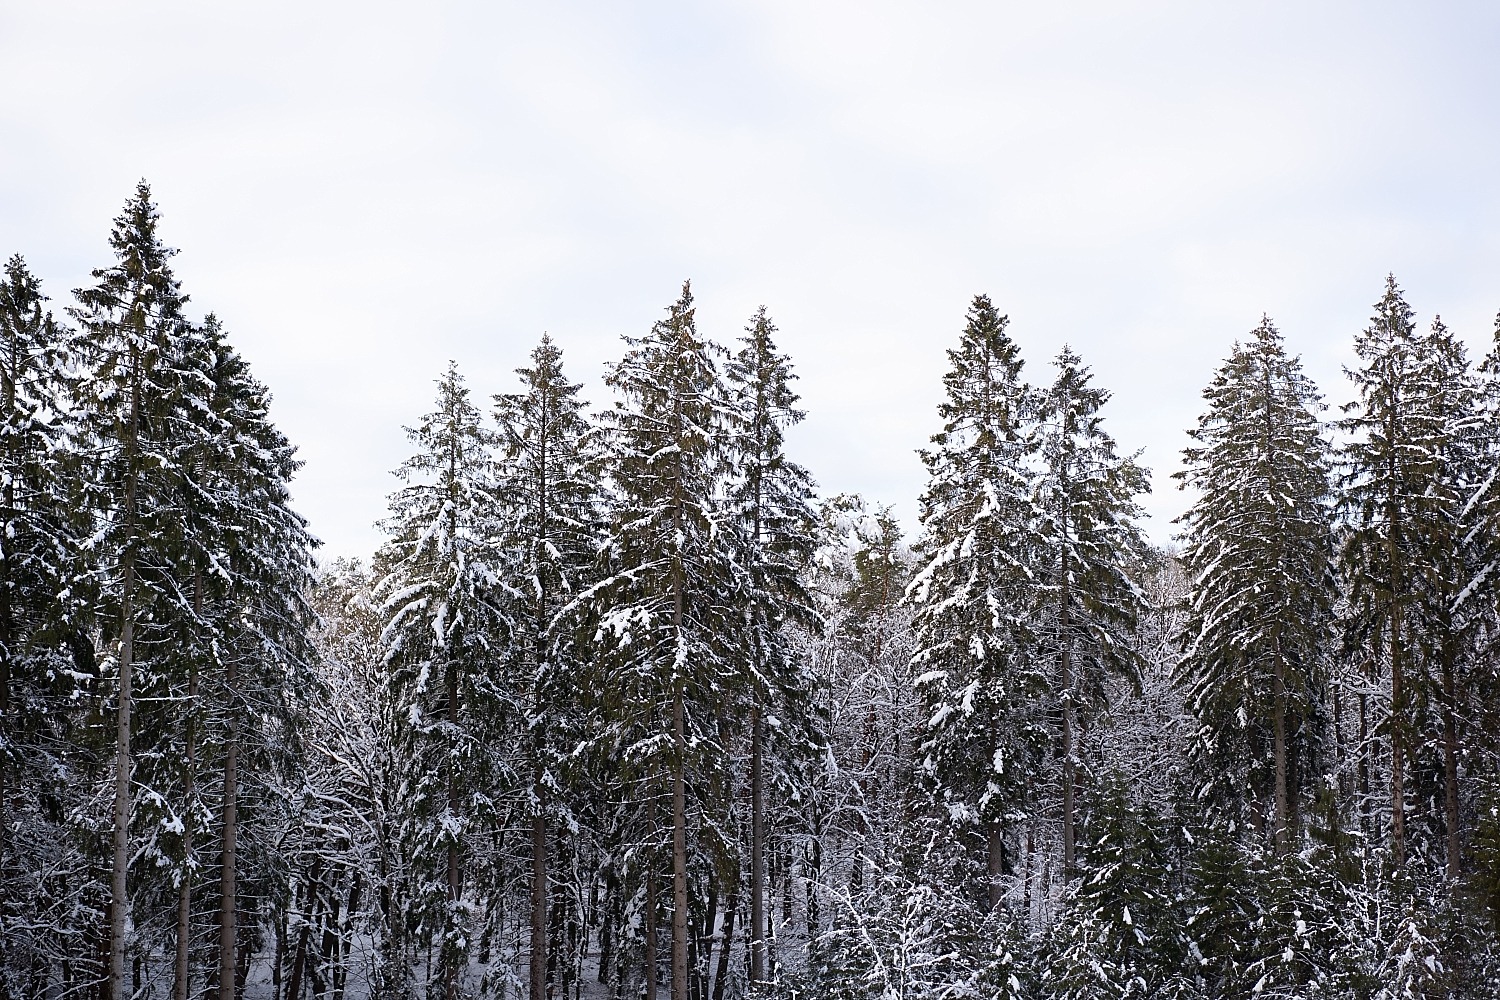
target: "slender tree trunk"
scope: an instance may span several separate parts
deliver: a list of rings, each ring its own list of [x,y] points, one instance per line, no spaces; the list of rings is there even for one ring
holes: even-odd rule
[[[1061,638],[1060,665],[1060,684],[1062,697],[1063,813],[1064,876],[1071,878],[1075,868],[1075,770],[1073,756],[1073,687],[1071,653],[1071,590],[1068,578],[1069,569],[1066,554],[1067,537],[1065,528],[1060,570],[1061,604],[1059,615]]]
[[[1369,745],[1368,702],[1367,690],[1371,682],[1367,668],[1365,687],[1359,694],[1359,776],[1361,831],[1368,836],[1372,834],[1374,825],[1371,809],[1371,750]]]
[[[1391,622],[1391,669],[1392,673],[1390,737],[1391,741],[1392,767],[1390,788],[1391,802],[1391,832],[1394,862],[1399,868],[1404,862],[1405,840],[1404,807],[1404,731],[1406,720],[1403,669],[1401,653],[1401,609],[1399,605],[1393,608]]]
[[[302,1000],[302,985],[307,964],[307,957],[311,927],[310,919],[313,902],[313,896],[317,875],[320,870],[319,864],[316,859],[310,869],[305,889],[301,923],[293,952],[292,965],[286,1000]]]
[[[1277,853],[1282,853],[1287,849],[1290,831],[1288,800],[1287,745],[1285,719],[1285,692],[1284,659],[1280,654],[1278,636],[1273,685],[1273,744],[1275,779],[1274,797],[1275,821],[1274,840]]]
[[[545,818],[538,803],[538,809],[532,818],[531,842],[532,864],[530,950],[530,1000],[545,1000],[546,992],[547,948],[547,832]],[[541,784],[539,778],[535,784],[539,793]]]
[[[990,911],[996,910],[1001,904],[1003,896],[1002,887],[1002,880],[1004,860],[1004,825],[998,820],[994,820],[988,826],[987,862],[988,888],[988,906]]]
[[[646,1000],[657,1000],[658,995],[657,956],[657,909],[658,899],[657,878],[653,859],[648,861],[652,866],[648,872],[646,882],[646,922],[644,950],[646,989]],[[653,831],[655,810],[653,808]]]
[[[735,920],[740,898],[740,882],[736,877],[726,901],[724,917],[721,930],[721,941],[712,994],[713,1000],[724,1000],[727,981],[730,973],[730,960],[734,936]]]
[[[232,656],[228,659],[226,673],[226,694],[229,723],[226,742],[223,781],[221,875],[221,903],[219,924],[218,963],[219,967],[218,1000],[235,1000],[236,993],[237,939],[237,827],[239,714],[236,659]]]
[[[1458,754],[1457,720],[1458,702],[1457,688],[1451,643],[1444,641],[1442,654],[1443,718],[1443,741],[1445,800],[1445,819],[1447,839],[1447,876],[1450,883],[1457,881],[1461,863],[1460,848],[1457,758]]]
[[[9,806],[8,765],[10,739],[11,659],[18,638],[14,615],[12,587],[13,577],[10,546],[6,546],[0,554],[0,880],[4,877],[8,856]],[[5,414],[16,413],[16,386],[20,376],[19,369],[20,351],[13,339],[7,346],[11,368],[5,383]],[[7,477],[4,487],[5,529],[18,518],[15,503],[15,484],[12,477]],[[14,466],[17,455],[8,455],[6,464]],[[0,961],[4,961],[4,942],[0,942]]]
[[[1036,855],[1035,838],[1037,818],[1034,809],[1028,818],[1026,848],[1026,862],[1023,910],[1030,925],[1035,923],[1035,915],[1032,911],[1033,899],[1033,881],[1037,876],[1035,863]]]
[[[1390,586],[1390,652],[1391,680],[1390,731],[1392,765],[1390,780],[1392,850],[1396,867],[1404,863],[1405,839],[1404,808],[1404,756],[1405,702],[1403,668],[1403,647],[1402,599],[1404,587],[1398,542],[1402,520],[1396,491],[1397,471],[1395,452],[1391,450],[1386,472],[1388,484],[1385,509],[1386,529],[1385,544]],[[1401,439],[1400,428],[1396,422],[1396,412],[1393,407],[1389,412],[1386,428],[1387,440],[1392,446]]]
[[[119,662],[119,684],[116,743],[116,781],[113,813],[109,993],[111,1000],[124,1000],[126,993],[125,966],[125,942],[129,904],[126,878],[129,859],[129,825],[131,810],[131,772],[130,725],[132,701],[134,561],[132,552],[128,548],[123,560],[122,615]],[[127,492],[133,494],[133,483]]]
[[[192,816],[185,817],[182,839],[184,866],[178,893],[173,992],[173,1000],[187,1000],[190,988],[191,903],[193,878],[192,855]],[[192,810],[195,791],[195,727],[192,713],[196,707],[198,694],[198,676],[196,666],[190,663],[188,694],[189,713],[185,728],[185,763],[184,786],[187,809]],[[198,609],[201,586],[199,578],[195,574],[195,614]]]
[[[458,1000],[459,986],[459,953],[452,939],[457,929],[462,889],[462,877],[459,833],[456,829],[447,837],[446,854],[447,912],[444,923],[445,933],[440,955],[445,1000]],[[455,747],[450,749],[447,761],[447,808],[456,828],[461,806],[458,770],[454,758]],[[446,672],[446,715],[451,731],[456,733],[458,725],[458,696],[457,669],[450,656]]]
[[[10,720],[11,654],[16,641],[10,589],[10,564],[7,551],[4,557],[0,557],[0,572],[5,576],[0,582],[0,645],[0,881],[4,878],[8,860],[9,805],[8,760],[10,753]],[[8,513],[13,515],[11,494],[13,487],[7,482],[6,489]],[[4,959],[5,943],[0,941],[0,960]]]
[[[344,911],[339,920],[339,942],[338,963],[333,973],[334,986],[333,991],[335,1000],[343,1000],[348,973],[348,961],[351,945],[350,934],[353,915],[358,912],[361,903],[363,884],[359,872],[355,872]]]
[[[673,891],[672,946],[672,1000],[688,1000],[688,895],[687,870],[685,764],[686,747],[685,712],[682,680],[678,678],[674,683],[673,714],[674,759],[673,768]]]
[[[753,988],[759,988],[765,981],[764,897],[765,889],[765,840],[762,744],[762,720],[758,697],[751,713],[751,898],[749,933],[751,957],[750,977]]]

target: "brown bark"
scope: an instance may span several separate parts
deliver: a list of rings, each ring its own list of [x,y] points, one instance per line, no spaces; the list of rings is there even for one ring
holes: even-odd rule
[[[1391,631],[1392,635],[1391,654],[1392,685],[1391,690],[1391,723],[1390,728],[1392,767],[1390,788],[1391,804],[1391,832],[1394,862],[1399,868],[1404,862],[1405,840],[1404,807],[1404,750],[1405,700],[1403,670],[1400,652],[1401,614],[1399,605],[1392,610]]]
[[[751,724],[751,806],[751,897],[749,937],[751,960],[750,980],[753,986],[765,982],[764,900],[765,886],[765,842],[762,746],[762,722],[759,701],[752,707]]]
[[[239,716],[236,661],[230,656],[226,671],[226,691],[229,723],[226,741],[223,781],[221,874],[221,905],[219,919],[218,965],[219,971],[218,1000],[236,1000],[237,928],[237,824]]]
[[[451,930],[457,917],[462,888],[462,877],[459,835],[456,831],[449,835],[446,847],[446,874],[448,913],[445,919],[445,927]],[[445,935],[440,955],[445,1000],[458,1000],[459,986],[459,957]],[[457,669],[450,657],[446,672],[446,717],[451,729],[456,732],[458,722],[458,696]],[[447,808],[456,823],[461,807],[458,771],[454,763],[454,748],[450,748],[447,763]]]
[[[173,992],[173,1000],[187,1000],[190,987],[190,973],[189,958],[191,934],[192,860],[192,817],[185,816],[182,846],[184,866],[179,887],[176,930]],[[195,791],[195,728],[192,713],[197,703],[198,691],[198,677],[196,667],[190,663],[188,688],[189,712],[186,724],[184,790],[188,810],[192,810],[192,802]],[[195,576],[195,612],[201,593],[201,584]]]
[[[1277,853],[1282,853],[1287,849],[1290,832],[1288,800],[1287,744],[1285,722],[1285,695],[1284,662],[1278,647],[1273,680],[1273,745],[1275,776],[1274,799],[1274,840]]]
[[[530,1000],[546,1000],[547,938],[547,835],[545,818],[538,803],[538,810],[532,819],[531,844],[532,855],[531,890],[530,963]],[[535,785],[540,793],[540,780]]]
[[[646,1000],[657,1000],[658,993],[657,958],[657,919],[658,897],[656,872],[653,866],[646,876],[646,923],[644,947],[645,974],[646,982]]]
[[[737,877],[730,889],[729,895],[726,901],[721,936],[720,948],[712,993],[712,1000],[724,1000],[726,987],[730,972],[730,956],[732,948],[736,914],[740,897],[740,885]]]
[[[672,946],[672,1000],[688,1000],[688,894],[687,873],[685,765],[686,744],[684,699],[681,678],[674,684],[673,715],[674,752],[673,773],[673,885]]]
[[[1371,750],[1369,744],[1368,705],[1368,695],[1363,689],[1359,695],[1359,779],[1361,831],[1368,836],[1373,832],[1373,824],[1370,801],[1371,789]],[[1367,670],[1366,686],[1370,681]]]
[[[11,589],[12,573],[10,546],[6,546],[0,554],[0,747],[9,747],[10,718],[11,656],[17,640]],[[7,753],[0,753],[0,873],[4,872],[7,855],[8,809],[9,803]],[[9,346],[9,358],[12,367],[5,382],[5,413],[16,413],[16,386],[19,376],[19,347],[13,341]],[[7,478],[4,488],[5,517],[7,525],[17,517],[13,480]]]
[[[1458,696],[1451,644],[1445,642],[1442,657],[1443,715],[1444,801],[1447,849],[1446,872],[1449,882],[1457,882],[1461,861],[1460,848],[1457,759],[1458,753],[1457,720]]]
[[[1002,904],[1002,882],[1004,855],[1003,824],[997,820],[991,822],[988,827],[987,873],[988,879],[988,905],[990,911],[994,911]]]
[[[1059,620],[1061,635],[1060,670],[1060,685],[1062,693],[1063,823],[1064,870],[1065,877],[1071,877],[1075,867],[1075,770],[1073,756],[1073,688],[1071,654],[1071,599],[1065,551],[1060,566],[1061,592],[1061,604]]]
[[[119,685],[116,742],[116,778],[112,825],[111,923],[108,987],[111,1000],[124,1000],[126,990],[125,973],[125,945],[126,919],[129,903],[127,888],[128,834],[131,809],[131,773],[130,724],[132,703],[133,615],[132,603],[134,580],[132,553],[127,550],[124,560],[122,596],[122,621],[119,662]]]

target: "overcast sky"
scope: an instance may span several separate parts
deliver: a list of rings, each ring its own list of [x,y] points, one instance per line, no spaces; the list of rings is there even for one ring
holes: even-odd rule
[[[273,415],[306,460],[294,493],[329,555],[368,554],[407,444],[400,430],[431,406],[434,377],[454,358],[480,401],[515,386],[513,371],[547,330],[596,404],[609,402],[599,379],[625,334],[642,335],[690,277],[701,331],[728,343],[764,302],[797,366],[808,417],[791,444],[828,493],[857,490],[914,523],[923,470],[914,452],[936,428],[941,375],[972,295],[985,291],[1010,318],[1033,380],[1049,378],[1049,358],[1069,342],[1114,393],[1106,424],[1155,471],[1149,531],[1165,541],[1185,501],[1170,479],[1208,378],[1233,344],[1269,312],[1334,404],[1349,396],[1341,370],[1391,271],[1425,323],[1437,311],[1480,352],[1487,347],[1500,298],[1500,12],[1495,3],[737,3],[32,2],[0,0],[0,255],[23,252],[60,310],[91,269],[108,263],[107,231],[140,176],[151,181],[179,275],[198,312],[216,311],[275,398]]]

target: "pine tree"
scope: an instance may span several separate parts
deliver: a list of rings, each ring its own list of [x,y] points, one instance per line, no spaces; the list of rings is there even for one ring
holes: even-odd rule
[[[1039,518],[1038,573],[1042,582],[1043,648],[1056,658],[1059,712],[1064,870],[1074,869],[1075,805],[1078,765],[1074,744],[1078,709],[1095,710],[1103,706],[1105,677],[1114,672],[1133,679],[1139,676],[1140,657],[1130,640],[1142,607],[1142,597],[1126,570],[1143,552],[1144,542],[1134,521],[1141,514],[1134,498],[1149,489],[1146,471],[1130,456],[1117,456],[1114,441],[1103,428],[1101,410],[1111,394],[1092,385],[1092,374],[1066,346],[1055,361],[1058,375],[1039,403],[1040,444],[1036,496]]]
[[[779,353],[772,337],[776,330],[762,306],[751,320],[740,350],[726,367],[726,384],[739,401],[740,417],[734,450],[740,474],[731,497],[744,535],[741,562],[748,575],[749,589],[744,598],[745,652],[749,660],[751,773],[750,976],[752,984],[766,984],[765,938],[766,750],[765,716],[768,709],[778,714],[777,724],[806,716],[809,680],[796,663],[789,640],[788,625],[808,625],[816,615],[802,575],[814,548],[813,484],[809,473],[784,454],[784,431],[804,418],[791,384],[794,377],[787,357]],[[734,909],[729,907],[725,917],[732,922]]]
[[[685,283],[681,296],[645,338],[625,338],[630,350],[605,379],[620,397],[609,416],[614,480],[619,496],[607,556],[613,573],[587,595],[609,671],[606,708],[612,728],[607,736],[639,783],[640,797],[654,803],[665,780],[670,786],[673,889],[671,967],[673,1000],[686,1000],[689,989],[689,786],[706,787],[725,762],[719,727],[731,706],[742,703],[743,674],[738,663],[739,604],[745,584],[735,561],[725,500],[726,438],[734,418],[713,357],[721,351],[697,334],[690,287]],[[654,893],[647,891],[647,992],[654,986],[653,950]]]
[[[1324,682],[1325,645],[1338,586],[1334,580],[1328,456],[1318,417],[1320,396],[1267,318],[1238,345],[1203,393],[1209,407],[1190,434],[1196,444],[1183,452],[1187,468],[1177,477],[1201,494],[1181,520],[1185,525],[1183,563],[1193,586],[1183,636],[1187,649],[1180,669],[1199,725],[1194,744],[1206,797],[1225,805],[1249,801],[1259,817],[1269,811],[1271,838],[1279,851],[1289,848],[1300,804],[1312,794]]]
[[[393,494],[386,529],[390,536],[381,558],[390,567],[375,591],[388,618],[383,635],[393,688],[399,693],[405,717],[401,736],[413,757],[408,794],[415,815],[410,848],[419,865],[439,868],[420,901],[422,913],[433,918],[439,935],[441,989],[446,1000],[457,1000],[468,947],[468,910],[464,895],[463,862],[467,835],[484,788],[485,727],[494,723],[500,689],[493,670],[508,631],[497,592],[498,558],[493,549],[494,507],[490,438],[454,364],[450,363],[438,384],[436,408],[406,433],[418,449],[395,473],[408,484]]]
[[[602,492],[596,442],[578,395],[580,386],[566,380],[561,351],[546,335],[531,355],[532,367],[518,370],[525,392],[495,396],[500,450],[496,495],[501,506],[501,542],[515,561],[505,573],[511,591],[516,683],[526,716],[531,854],[530,1000],[544,1000],[547,991],[548,885],[548,822],[553,816],[570,823],[564,799],[566,751],[584,737],[575,707],[582,699],[577,689],[583,670],[561,612],[575,596],[592,584],[600,541]]]
[[[938,408],[945,425],[921,454],[930,478],[921,503],[923,564],[908,588],[918,646],[912,665],[929,714],[928,733],[922,748],[923,767],[951,821],[963,832],[977,827],[985,846],[989,909],[999,906],[1006,862],[1006,826],[1023,815],[1047,734],[1033,708],[1046,687],[1046,677],[1035,657],[1032,617],[1037,595],[1031,562],[1038,549],[1030,458],[1034,450],[1031,391],[1021,380],[1022,358],[1007,330],[1008,320],[982,295],[974,297],[958,349],[949,351],[951,369],[945,377],[947,400]]]

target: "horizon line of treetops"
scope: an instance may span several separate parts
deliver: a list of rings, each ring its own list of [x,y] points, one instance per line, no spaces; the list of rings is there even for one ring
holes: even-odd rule
[[[1180,480],[1196,492],[1175,554],[1150,546],[1137,526],[1147,473],[1104,429],[1105,390],[1066,347],[1046,384],[1030,385],[1006,316],[976,295],[949,361],[913,546],[886,509],[848,495],[819,500],[810,474],[784,454],[783,432],[801,419],[792,368],[762,307],[731,352],[697,332],[690,286],[607,373],[614,405],[590,414],[546,335],[486,419],[451,362],[419,423],[373,559],[315,565],[315,541],[288,501],[295,449],[267,418],[268,398],[214,316],[192,322],[144,180],[113,224],[113,254],[58,321],[19,255],[0,285],[0,998],[590,997],[1044,998],[1491,997],[1500,976],[1500,487],[1500,344],[1476,367],[1440,320],[1421,330],[1392,276],[1355,344],[1351,398],[1336,421],[1268,318],[1235,345],[1209,385]]]

